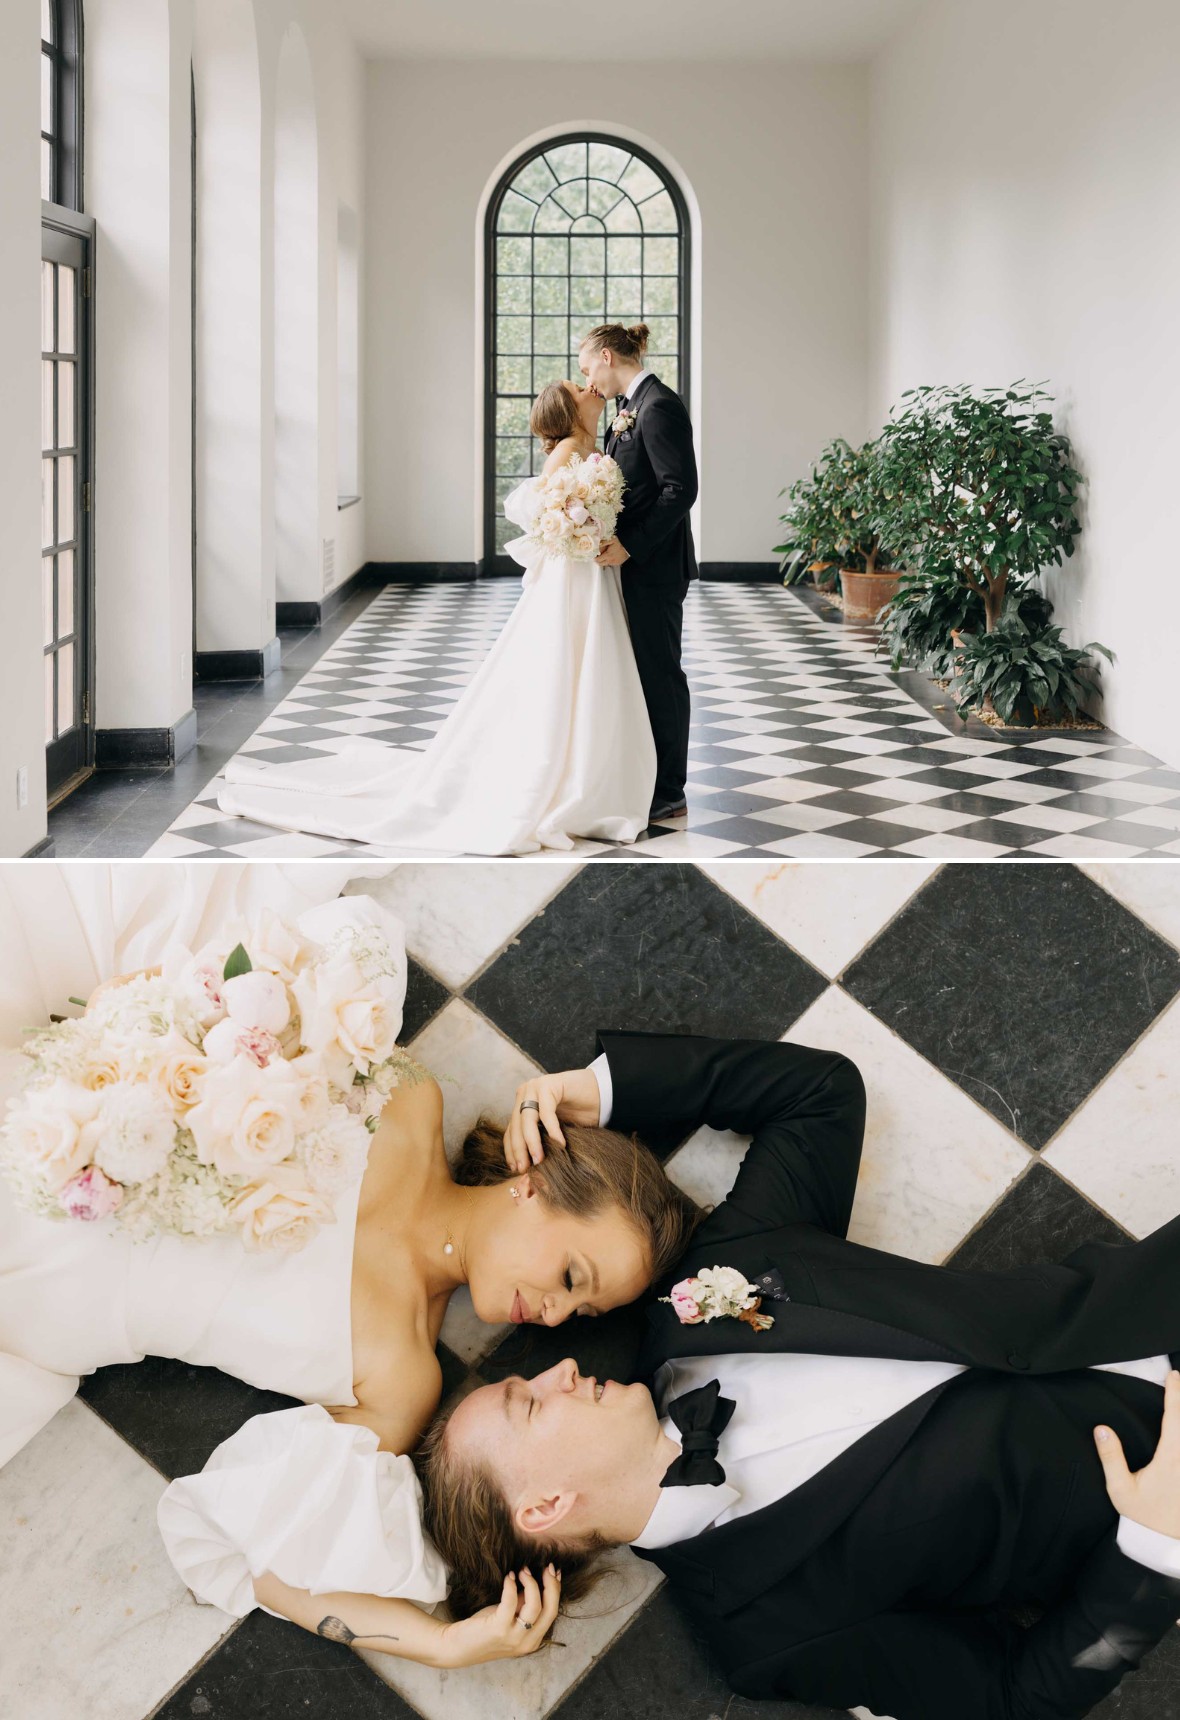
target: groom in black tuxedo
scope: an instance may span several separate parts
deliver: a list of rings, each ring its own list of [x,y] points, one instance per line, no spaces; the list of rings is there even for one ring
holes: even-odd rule
[[[618,398],[618,409],[604,448],[619,465],[627,485],[616,538],[604,547],[598,559],[602,565],[620,566],[632,643],[656,744],[657,772],[651,817],[655,820],[684,814],[690,715],[689,686],[680,661],[684,598],[698,571],[688,515],[699,491],[691,423],[681,398],[642,365],[649,331],[643,326],[603,325],[591,331],[582,344],[578,362],[591,387],[605,398]]]
[[[683,1262],[649,1300],[637,1384],[599,1383],[567,1360],[530,1380],[514,1378],[473,1392],[454,1409],[426,1472],[428,1523],[462,1516],[434,1508],[442,1488],[455,1500],[470,1478],[496,1511],[481,1520],[480,1547],[442,1545],[469,1592],[499,1599],[503,1571],[553,1559],[570,1572],[598,1546],[626,1542],[657,1565],[740,1694],[869,1709],[897,1720],[1063,1720],[1088,1713],[1165,1634],[1180,1614],[1180,1377],[1168,1371],[1180,1347],[1180,1219],[1129,1246],[1084,1245],[1062,1263],[995,1273],[931,1266],[847,1242],[864,1126],[864,1084],[844,1056],[786,1044],[603,1033],[595,1066],[527,1084],[551,1136],[562,1119],[629,1130],[707,1125],[753,1136],[731,1194],[703,1221]],[[690,1324],[667,1298],[685,1279],[720,1266],[751,1286],[766,1326],[730,1315]],[[535,1112],[517,1112],[508,1137],[535,1135]]]

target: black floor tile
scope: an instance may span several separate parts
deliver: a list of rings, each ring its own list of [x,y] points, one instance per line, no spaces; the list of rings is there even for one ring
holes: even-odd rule
[[[348,1647],[318,1637],[285,1620],[255,1610],[234,1630],[203,1664],[157,1708],[151,1720],[292,1720],[292,1716],[307,1716],[309,1720],[417,1720],[415,1712]]]
[[[80,1394],[108,1424],[168,1478],[200,1471],[214,1449],[254,1415],[291,1408],[299,1401],[275,1392],[263,1391],[213,1369],[164,1358],[148,1357],[141,1363],[103,1367],[83,1380]]]
[[[1174,1628],[1145,1659],[1138,1671],[1125,1678],[1117,1691],[1090,1711],[1088,1720],[1180,1720],[1180,1629]]]
[[[1047,1165],[1035,1162],[1027,1174],[1008,1192],[989,1216],[950,1257],[949,1263],[963,1268],[999,1270],[1044,1262],[1058,1262],[1087,1241],[1126,1243],[1129,1239],[1123,1230],[1070,1186]]]
[[[407,958],[407,988],[400,1039],[402,1043],[408,1044],[451,998],[451,991],[411,957]]]
[[[756,1701],[734,1695],[700,1643],[697,1635],[665,1588],[659,1590],[628,1630],[621,1646],[603,1657],[555,1711],[555,1720],[723,1720],[848,1720],[848,1712],[787,1701]],[[605,1582],[597,1595],[585,1602],[587,1610],[611,1605],[611,1590]]]
[[[842,984],[860,1001],[1032,1147],[1042,1147],[1180,989],[1180,957],[1158,936],[1078,870],[1065,866],[945,867],[920,892],[844,975]]]
[[[585,867],[473,985],[469,997],[544,1068],[555,1070],[583,1064],[593,1055],[595,1029],[611,1027],[778,1039],[827,985],[826,980],[693,866],[671,865],[642,869]]]

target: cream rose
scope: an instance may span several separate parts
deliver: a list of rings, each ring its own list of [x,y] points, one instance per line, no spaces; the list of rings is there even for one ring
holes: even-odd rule
[[[59,1079],[34,1090],[10,1104],[5,1126],[5,1133],[11,1146],[34,1175],[45,1187],[56,1192],[87,1166],[89,1157],[81,1132],[97,1111],[101,1096],[75,1083]]]
[[[214,1165],[221,1174],[253,1176],[289,1158],[295,1144],[300,1084],[284,1061],[275,1061],[262,1068],[245,1056],[238,1056],[229,1064],[211,1066],[205,1077],[201,1100],[187,1115],[186,1122],[196,1144],[199,1161]]]
[[[385,1062],[392,1054],[401,1025],[401,987],[392,978],[367,980],[357,962],[348,953],[342,953],[299,976],[294,987],[301,1017],[303,1042],[311,1052],[320,1054],[339,1085],[347,1084],[350,1063],[365,1076],[374,1064]]]
[[[597,541],[591,533],[580,533],[574,539],[572,545],[572,554],[579,559],[590,559],[594,554],[597,547]]]
[[[322,1223],[334,1222],[334,1211],[329,1201],[321,1195],[296,1185],[293,1179],[271,1177],[244,1188],[229,1208],[231,1216],[240,1226],[244,1244],[250,1249],[286,1253],[299,1251],[312,1239]]]

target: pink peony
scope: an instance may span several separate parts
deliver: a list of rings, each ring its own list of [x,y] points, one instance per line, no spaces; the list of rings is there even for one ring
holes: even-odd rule
[[[697,1298],[700,1288],[699,1279],[689,1278],[674,1285],[669,1299],[681,1323],[690,1324],[699,1323],[703,1317]]]
[[[88,1221],[101,1220],[113,1214],[122,1204],[124,1192],[120,1184],[107,1178],[98,1167],[93,1165],[69,1181],[61,1191],[59,1197],[62,1206],[68,1217]]]
[[[282,1057],[282,1047],[277,1035],[262,1028],[245,1026],[228,1017],[213,1027],[205,1037],[203,1049],[207,1057],[216,1062],[227,1063],[239,1054],[248,1057],[258,1068],[265,1068],[273,1058]]]

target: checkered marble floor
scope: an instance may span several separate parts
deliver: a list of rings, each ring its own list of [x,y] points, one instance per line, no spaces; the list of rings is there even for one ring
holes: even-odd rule
[[[1180,773],[1106,729],[1009,736],[926,709],[875,656],[875,634],[774,585],[694,585],[686,605],[684,661],[692,686],[693,714],[687,820],[655,827],[630,848],[583,841],[575,851],[586,856],[704,860],[726,856],[995,858],[1025,855],[1101,860],[1151,854],[1180,855]],[[421,750],[427,745],[510,614],[520,587],[512,580],[460,586],[387,587],[241,748],[279,762],[329,754],[359,735]],[[363,852],[354,845],[303,833],[283,833],[218,811],[218,775],[147,851],[160,857],[305,856]]]
[[[1180,864],[968,868],[930,864],[735,865],[726,861],[660,866],[408,864],[348,886],[373,891],[404,919],[412,961],[404,1040],[443,1080],[448,1144],[453,1148],[481,1110],[502,1118],[522,1075],[588,1060],[599,1025],[782,1037],[845,1050],[863,1069],[869,1098],[867,1145],[851,1236],[912,1257],[998,1268],[1062,1256],[1086,1239],[1140,1237],[1180,1211],[1180,1165],[1174,1123],[1180,1052]],[[295,1713],[349,1720],[729,1720],[840,1720],[826,1710],[732,1698],[649,1567],[626,1553],[590,1617],[562,1622],[559,1646],[524,1661],[448,1674],[374,1656],[367,1661],[256,1611],[240,1624],[191,1601],[162,1555],[153,1516],[164,1478],[194,1470],[247,1417],[285,1402],[216,1373],[161,1360],[103,1371],[0,1475],[5,1556],[0,1562],[0,1712],[9,1720],[286,1720]],[[481,1327],[457,1297],[439,1347],[447,1394],[521,1366],[532,1373],[569,1351],[591,1372],[606,1321],[575,1322],[553,1334]],[[1180,1629],[1095,1714],[1101,1720],[1180,1720]],[[737,1138],[704,1130],[655,1142],[673,1177],[703,1201],[724,1195],[743,1149]]]

